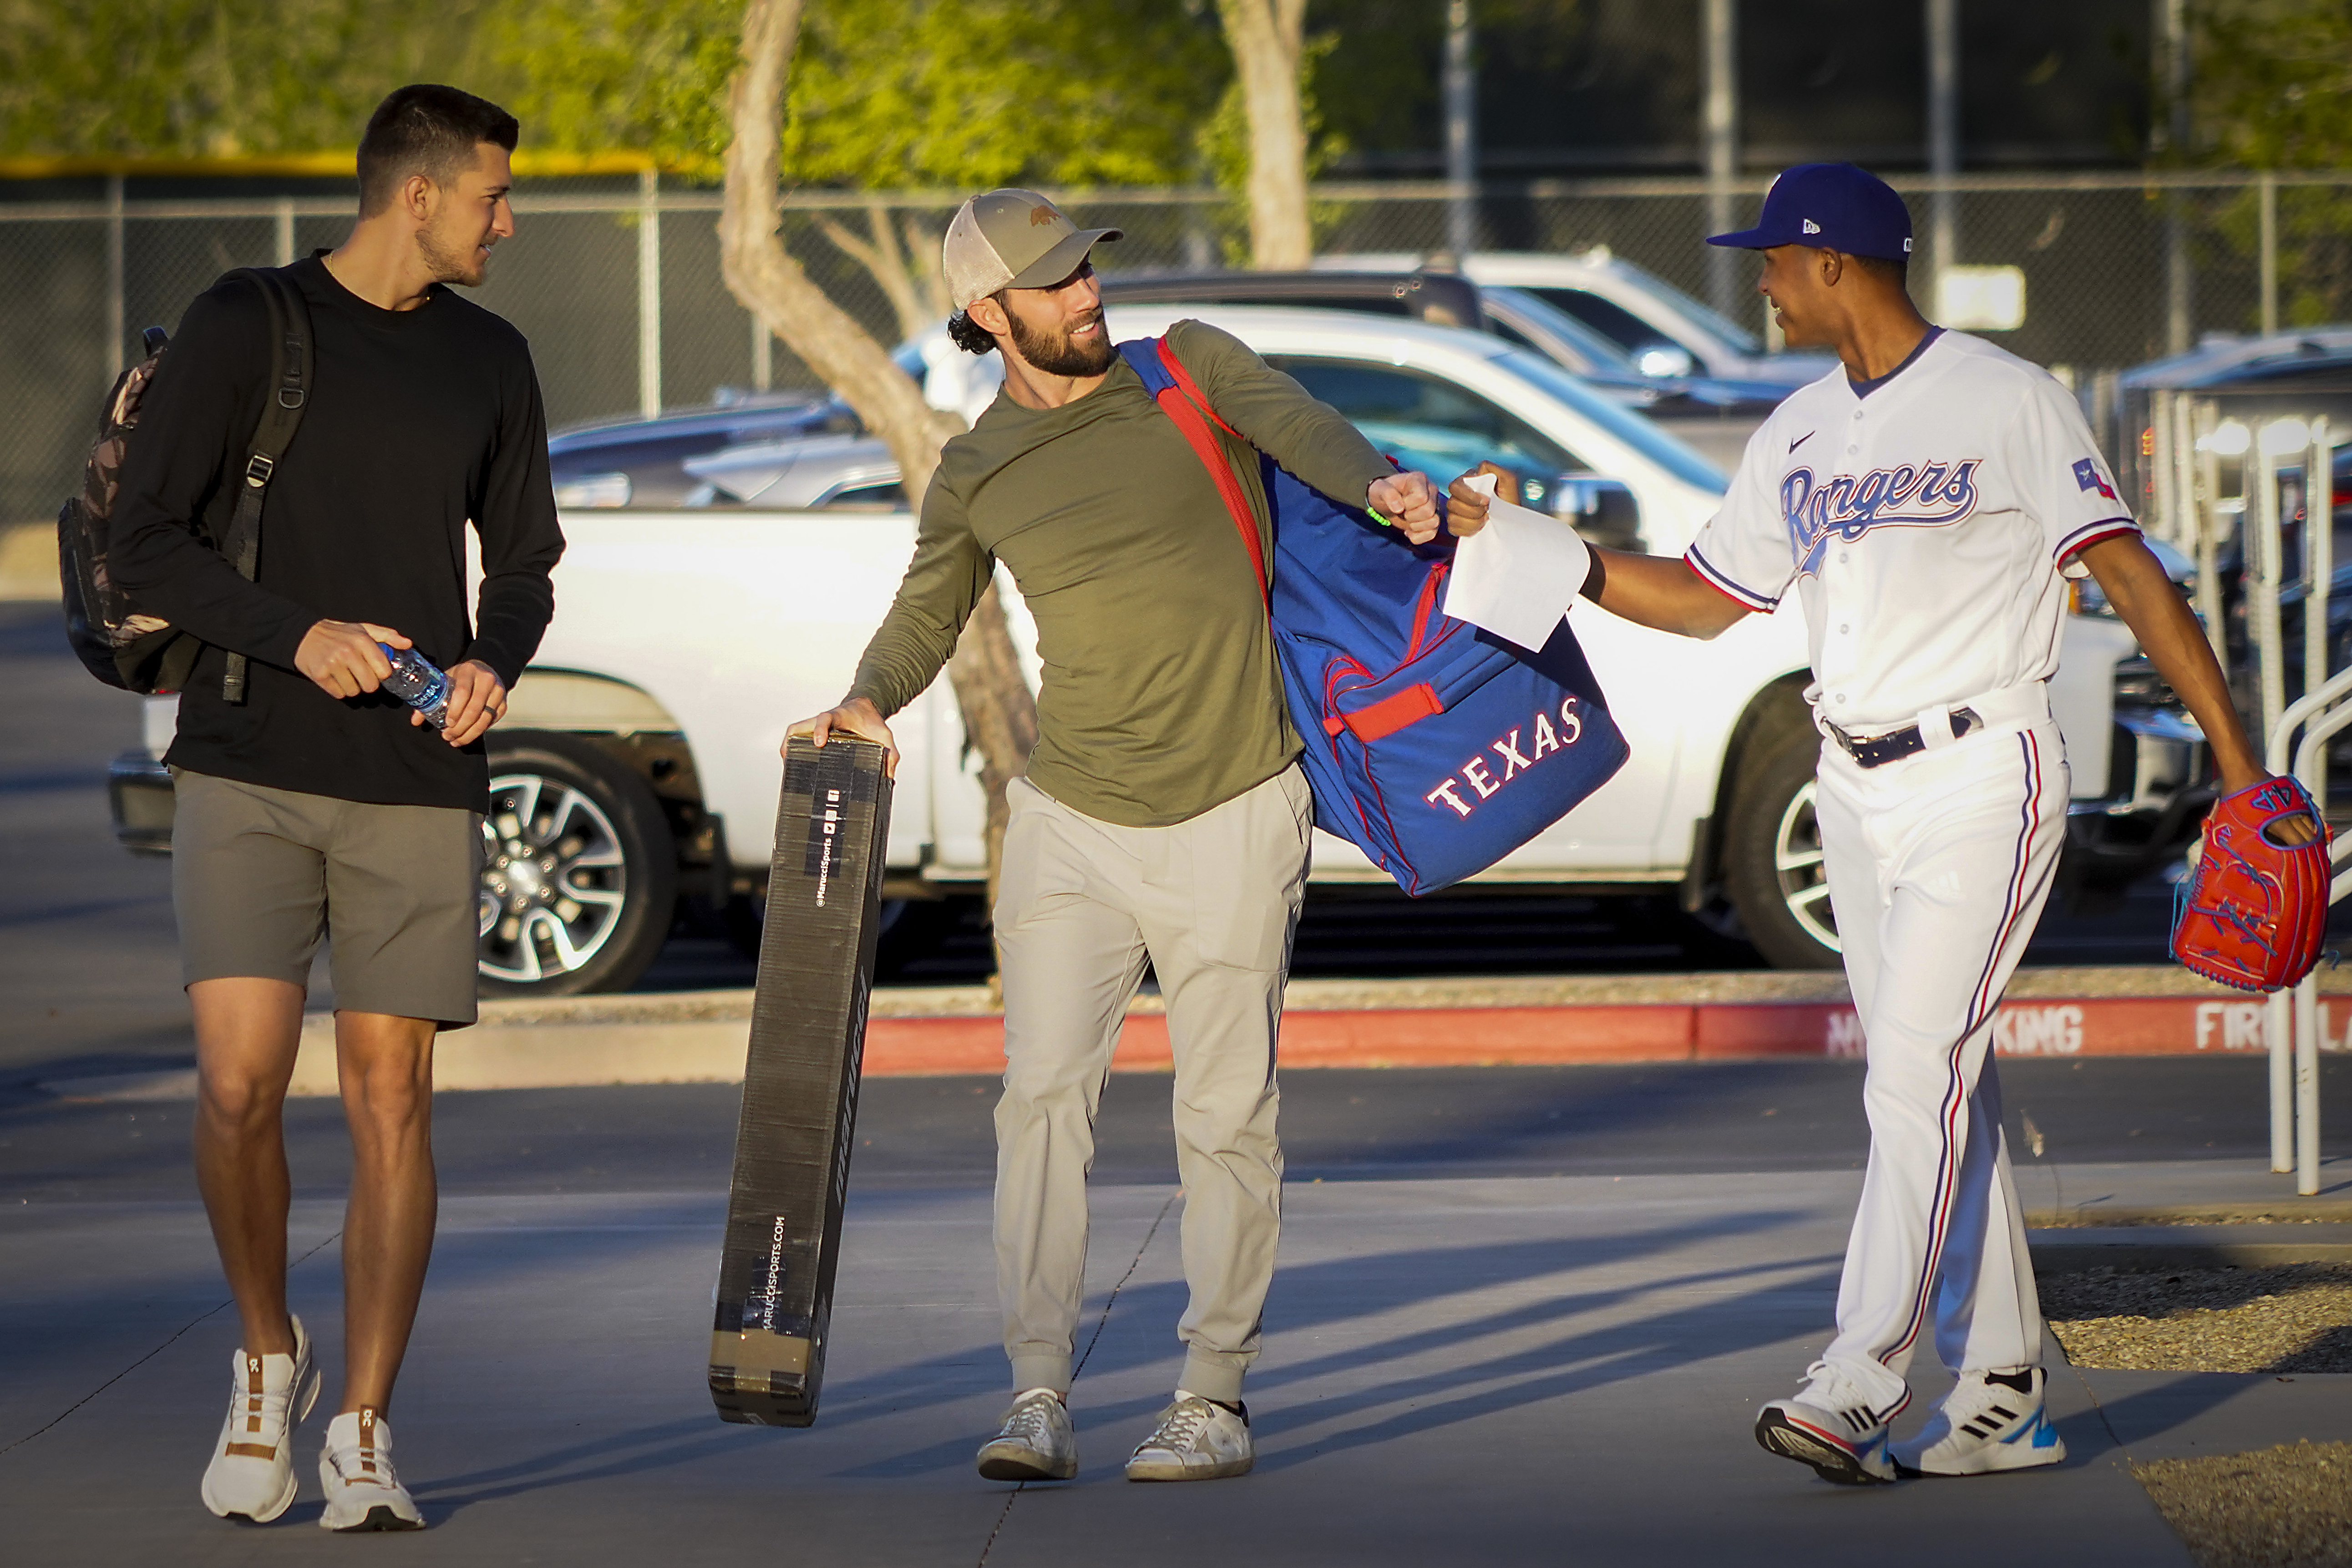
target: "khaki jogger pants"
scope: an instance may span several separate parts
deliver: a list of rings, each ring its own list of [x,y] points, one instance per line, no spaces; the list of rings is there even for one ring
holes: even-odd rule
[[[1069,1387],[1088,1232],[1087,1180],[1094,1157],[1094,1119],[1129,1003],[1150,962],[1164,998],[1174,1058],[1174,1128],[1182,1189],[1181,1255],[1191,1296],[1178,1330],[1188,1353],[1181,1387],[1213,1399],[1234,1401],[1259,1347],[1261,1310],[1272,1276],[1278,1235],[1282,1161],[1276,1139],[1276,1040],[1286,970],[1306,876],[1313,804],[1296,764],[1239,796],[1183,823],[1151,829],[1108,825],[1069,809],[1023,780],[1013,781],[995,923],[1005,1005],[1006,1085],[995,1116],[999,1147],[995,1238],[1000,1296],[1015,1389]]]

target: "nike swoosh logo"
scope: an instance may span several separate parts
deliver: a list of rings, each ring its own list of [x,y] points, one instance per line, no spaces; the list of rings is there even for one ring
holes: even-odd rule
[[[1808,432],[1803,436],[1790,441],[1788,450],[1792,453],[1816,432]]]

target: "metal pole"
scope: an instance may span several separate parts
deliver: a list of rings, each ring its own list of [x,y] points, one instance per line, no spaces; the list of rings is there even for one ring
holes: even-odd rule
[[[647,418],[658,416],[662,405],[662,346],[659,186],[657,171],[649,167],[640,172],[638,270],[639,276],[639,391],[641,412]]]
[[[2329,611],[2332,594],[2333,552],[2331,438],[2325,416],[2313,420],[2310,449],[2305,459],[2303,545],[2304,575],[2308,593],[2305,611],[2305,693],[2317,692],[2329,677]]]
[[[1925,0],[1928,86],[1928,143],[1930,172],[1937,183],[1932,197],[1929,248],[1932,275],[1927,299],[1939,301],[1941,281],[1957,258],[1957,194],[1948,184],[1958,174],[1960,163],[1958,79],[1958,0]],[[1940,311],[1939,302],[1930,309]]]
[[[2151,394],[2148,428],[2151,437],[2148,450],[2139,460],[2149,492],[2154,534],[2166,542],[2178,544],[2189,538],[2182,526],[2185,509],[2178,492],[2177,468],[2174,458],[2173,406],[2182,395],[2159,388]],[[2137,453],[2138,444],[2128,440],[2128,431],[2119,433],[2117,447]]]
[[[1735,229],[1733,184],[1738,174],[1738,156],[1737,129],[1738,98],[1737,26],[1735,0],[1704,0],[1702,11],[1704,79],[1701,127],[1706,183],[1707,232],[1721,233]],[[1737,313],[1739,257],[1727,248],[1708,247],[1708,303],[1726,316]],[[1772,327],[1768,308],[1768,335]]]
[[[2263,171],[2259,178],[2260,320],[2262,334],[2268,336],[2278,331],[2277,185],[2274,173]]]
[[[2294,1139],[2292,1079],[2294,992],[2275,992],[2265,998],[2264,1043],[2268,1057],[2271,1121],[2272,1170],[2275,1174],[2294,1170]]]
[[[1443,74],[1448,184],[1447,244],[1457,267],[1464,265],[1474,248],[1475,237],[1476,128],[1476,83],[1473,55],[1473,22],[1469,0],[1449,0]]]
[[[295,259],[295,206],[292,197],[279,197],[275,204],[275,265],[281,267],[289,266]]]
[[[108,177],[106,190],[107,230],[107,277],[106,363],[110,381],[123,370],[126,335],[126,254],[125,178],[119,174]]]
[[[2169,454],[2179,531],[2172,542],[2186,551],[2196,552],[2205,532],[2204,517],[2199,495],[2191,400],[2187,394],[2178,394],[2169,401]]]
[[[2189,65],[2184,0],[2154,0],[2163,75],[2159,90],[2170,112],[2153,128],[2157,152],[2184,155],[2189,148],[2190,128],[2188,94]],[[2187,227],[2184,198],[2173,191],[2165,196],[2166,310],[2165,334],[2168,353],[2185,353],[2190,345],[2192,282],[2186,243]]]
[[[2225,675],[2231,668],[2217,560],[2221,531],[2219,457],[2210,445],[2218,424],[2217,405],[2210,400],[2199,401],[2192,412],[2192,449],[2197,464],[2196,494],[2199,517],[2197,605],[2216,659]]]
[[[772,337],[759,317],[755,314],[751,317],[752,377],[755,389],[763,393],[772,389]]]
[[[2315,1195],[2318,1190],[2318,1116],[2317,1080],[2319,1033],[2316,974],[2307,976],[2294,987],[2295,1038],[2294,1068],[2295,1128],[2295,1169],[2299,1195]]]
[[[2259,561],[2249,606],[2255,618],[2262,726],[2265,743],[2274,735],[2284,706],[2284,659],[2279,599],[2284,572],[2283,536],[2277,494],[2277,455],[2265,450],[2259,426],[2249,430],[2250,447],[2242,460],[2247,556]]]

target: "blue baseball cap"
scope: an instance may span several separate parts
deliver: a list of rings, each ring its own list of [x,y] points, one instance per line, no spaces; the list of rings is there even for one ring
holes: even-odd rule
[[[1900,259],[1911,254],[1913,232],[1909,214],[1901,197],[1885,183],[1852,163],[1815,162],[1784,170],[1767,192],[1759,222],[1752,229],[1708,237],[1711,245],[1756,250],[1795,243],[1859,256]]]

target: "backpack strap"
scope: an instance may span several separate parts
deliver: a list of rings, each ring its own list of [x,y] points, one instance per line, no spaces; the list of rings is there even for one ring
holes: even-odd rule
[[[1270,586],[1256,515],[1233,468],[1229,456],[1212,432],[1211,426],[1237,439],[1245,439],[1214,414],[1207,400],[1177,359],[1165,338],[1133,341],[1118,345],[1118,352],[1135,370],[1160,407],[1171,417],[1207,469],[1247,550],[1262,595],[1270,605]]]
[[[299,289],[282,268],[238,268],[228,276],[250,279],[261,291],[270,315],[270,377],[258,424],[250,440],[232,516],[221,545],[221,553],[248,582],[257,578],[260,526],[269,482],[299,427],[313,374],[313,349],[309,311]],[[246,700],[249,660],[241,653],[227,654],[223,681],[223,699],[237,705]]]

